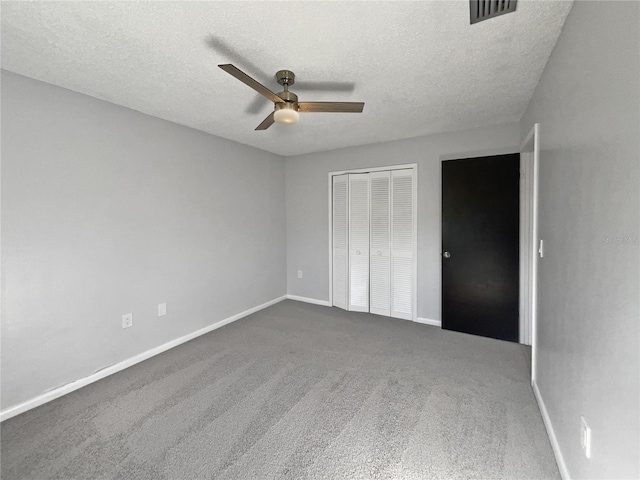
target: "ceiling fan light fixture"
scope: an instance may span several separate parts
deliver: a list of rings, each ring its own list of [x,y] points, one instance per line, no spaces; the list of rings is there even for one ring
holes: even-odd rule
[[[293,105],[285,104],[278,108],[281,105],[276,105],[276,109],[274,113],[274,121],[280,124],[296,124],[299,119],[299,114]]]

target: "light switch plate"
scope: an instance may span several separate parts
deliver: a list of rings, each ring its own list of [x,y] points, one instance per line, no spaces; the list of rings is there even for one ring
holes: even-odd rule
[[[164,316],[167,314],[167,310],[166,303],[160,303],[162,304],[158,304],[158,316]]]
[[[591,430],[587,423],[585,418],[582,416],[580,417],[581,423],[580,433],[581,437],[581,445],[585,454],[586,458],[591,458]]]

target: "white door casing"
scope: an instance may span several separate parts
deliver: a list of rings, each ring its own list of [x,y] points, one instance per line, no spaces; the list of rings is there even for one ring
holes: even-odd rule
[[[537,373],[537,293],[538,263],[539,259],[537,250],[540,241],[538,231],[538,212],[540,144],[540,124],[536,122],[521,144],[520,151],[526,167],[524,171],[529,177],[526,181],[527,189],[525,201],[527,205],[525,212],[528,216],[526,223],[529,231],[521,232],[529,237],[527,244],[529,252],[525,257],[528,264],[526,269],[521,270],[520,281],[526,288],[521,290],[522,301],[521,305],[526,311],[521,311],[521,329],[526,329],[520,340],[521,343],[530,343],[532,349],[531,360],[531,382],[535,384]],[[524,324],[525,319],[528,324]]]

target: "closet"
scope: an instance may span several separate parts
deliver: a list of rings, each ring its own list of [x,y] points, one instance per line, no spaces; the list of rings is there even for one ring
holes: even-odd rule
[[[415,315],[416,246],[415,167],[366,172],[331,174],[331,265],[332,301],[333,305],[350,311],[369,312],[376,314],[412,320]]]

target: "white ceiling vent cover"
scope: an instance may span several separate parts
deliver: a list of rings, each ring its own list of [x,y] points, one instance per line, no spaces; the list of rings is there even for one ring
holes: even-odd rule
[[[498,16],[515,11],[516,9],[517,0],[470,0],[470,23],[472,24]]]

